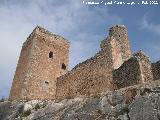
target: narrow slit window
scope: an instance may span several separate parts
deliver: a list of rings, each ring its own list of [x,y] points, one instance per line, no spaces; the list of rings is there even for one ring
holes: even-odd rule
[[[62,65],[62,69],[66,70],[66,66],[63,62]]]
[[[49,58],[53,58],[53,53],[54,52],[50,51],[49,56]]]

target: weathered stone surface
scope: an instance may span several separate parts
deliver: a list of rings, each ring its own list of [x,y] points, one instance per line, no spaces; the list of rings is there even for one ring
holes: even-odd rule
[[[160,61],[155,62],[157,63],[152,63],[152,68],[153,76],[154,80],[156,80],[160,79]]]
[[[158,120],[157,116],[157,112],[156,108],[155,110],[151,101],[153,99],[149,98],[147,97],[149,96],[143,96],[145,97],[136,98],[138,99],[134,100],[135,101],[131,104],[129,109],[130,109],[129,115],[132,120]]]
[[[126,61],[117,69],[113,71],[113,84],[115,84],[115,89],[117,89],[138,84],[142,84],[146,82],[150,82],[153,81],[153,76],[151,67],[151,63],[148,56],[143,53],[142,51],[139,51],[132,56],[134,57],[132,57]]]
[[[72,99],[65,99],[61,101],[53,102],[55,101],[39,101],[17,102],[4,102],[0,103],[0,120],[159,120],[160,118],[160,82],[158,81],[154,81],[156,82],[132,86],[127,88],[123,88],[116,91],[111,91],[107,92],[95,97],[88,97],[84,96],[76,97]],[[24,108],[25,104],[30,104],[32,107],[29,115]],[[39,107],[36,107],[38,103]]]
[[[69,42],[61,36],[53,34],[45,29],[38,26],[33,30],[33,31],[24,44],[23,43],[22,49],[14,78],[11,90],[9,99],[12,100],[24,100],[24,99],[28,100],[41,99],[39,100],[50,99],[55,99],[56,83],[57,77],[58,77],[66,73],[68,68],[69,56]]]
[[[140,68],[138,59],[135,57],[130,58],[128,61],[126,61],[124,62],[121,67],[113,71],[113,85],[114,83],[116,87],[114,88],[117,89],[122,88],[133,85],[139,84],[141,80]]]
[[[128,32],[126,26],[122,25],[116,25],[114,26],[109,29],[109,36],[111,36],[115,38],[118,42],[121,48],[120,51],[121,49],[121,53],[123,61],[125,61],[129,59],[131,57],[132,53],[131,51],[129,42],[128,37]]]
[[[118,26],[111,27],[109,33],[109,37],[108,37],[102,41],[100,45],[101,49],[95,56],[81,63],[76,66],[69,72],[63,76],[59,77],[57,80],[57,89],[56,98],[61,99],[65,98],[66,97],[73,97],[79,95],[85,95],[89,96],[96,95],[99,93],[104,92],[104,91],[113,89],[113,83],[112,85],[113,78],[112,71],[117,68],[121,66],[123,62],[131,57],[131,52],[128,39],[128,35],[127,30],[124,26]]]
[[[127,28],[123,25],[117,25],[109,28],[109,36],[101,42],[100,46],[101,50],[89,59],[75,66],[71,71],[67,71],[69,59],[69,42],[61,36],[53,34],[41,27],[37,26],[31,34],[23,45],[21,53],[14,78],[9,98],[11,101],[16,100],[61,100],[67,98],[73,98],[82,95],[96,97],[102,92],[113,90],[144,83],[151,82],[155,79],[159,79],[159,63],[151,64],[149,57],[140,51],[132,55],[129,44]],[[123,95],[119,95],[119,93],[112,94],[107,97],[109,98],[107,102],[113,106],[119,105],[123,99]],[[127,98],[125,102],[127,104],[132,102],[137,93],[136,89],[131,89],[126,92],[124,97]],[[26,103],[24,106],[25,111],[34,107],[30,104]],[[146,92],[142,93],[140,94],[146,94]]]
[[[131,52],[128,37],[127,28],[122,25],[117,25],[110,28],[109,33],[109,37],[103,40],[100,45],[101,49],[95,56],[79,64],[66,74],[69,60],[68,56],[69,50],[69,44],[67,40],[62,37],[58,35],[53,34],[50,32],[38,26],[31,34],[23,45],[21,53],[14,78],[14,79],[10,94],[10,100],[31,100],[38,99],[42,100],[46,99],[48,100],[57,99],[62,99],[66,97],[73,97],[78,95],[82,95],[93,96],[98,94],[107,90],[111,90],[113,88],[112,81],[113,81],[112,70],[118,68],[122,65],[124,61],[128,60],[131,56]]]
[[[141,73],[140,71],[141,76],[141,80],[142,78],[141,83],[149,82],[152,82],[153,80],[153,75],[152,71],[151,62],[149,56],[145,54],[145,53],[140,50],[141,51],[139,51],[133,55],[139,60],[140,69]]]

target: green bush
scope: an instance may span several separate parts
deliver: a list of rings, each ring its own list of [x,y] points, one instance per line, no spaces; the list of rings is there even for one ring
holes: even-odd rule
[[[0,100],[0,102],[4,102],[5,100],[5,98],[3,96]]]
[[[29,109],[30,110],[23,111],[22,115],[20,116],[25,117],[26,117],[30,115],[31,114],[31,110]]]
[[[36,112],[39,108],[40,110],[40,105],[37,103],[35,106],[35,107]]]
[[[24,107],[24,105],[20,105],[18,109],[18,113],[20,114],[23,113]]]

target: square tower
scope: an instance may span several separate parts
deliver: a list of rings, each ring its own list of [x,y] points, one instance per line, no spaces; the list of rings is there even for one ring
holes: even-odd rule
[[[132,53],[130,47],[128,36],[128,32],[126,26],[122,25],[116,25],[112,27],[109,29],[109,36],[115,38],[119,45],[121,50],[121,53],[123,61],[125,61],[129,59],[131,57]]]
[[[107,52],[107,56],[111,56],[107,58],[110,59],[111,59],[112,67],[114,69],[116,69],[120,67],[123,63],[124,62],[128,60],[132,55],[132,53],[130,47],[128,36],[128,32],[126,27],[123,25],[116,25],[112,27],[109,30],[109,37],[101,42],[101,50],[104,51],[105,55]]]
[[[21,52],[19,60],[17,66],[9,97],[10,100],[27,100],[38,99],[42,100],[47,99],[53,99],[55,98],[57,77],[58,77],[66,73],[67,71],[69,59],[69,42],[64,38],[58,35],[53,34],[45,29],[38,26],[37,26],[30,35],[24,43]]]

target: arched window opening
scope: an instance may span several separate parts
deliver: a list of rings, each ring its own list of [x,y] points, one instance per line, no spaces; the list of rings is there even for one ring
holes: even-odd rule
[[[54,52],[50,51],[49,56],[49,58],[53,58],[53,53]]]
[[[66,70],[66,66],[63,62],[62,65],[62,69]]]

